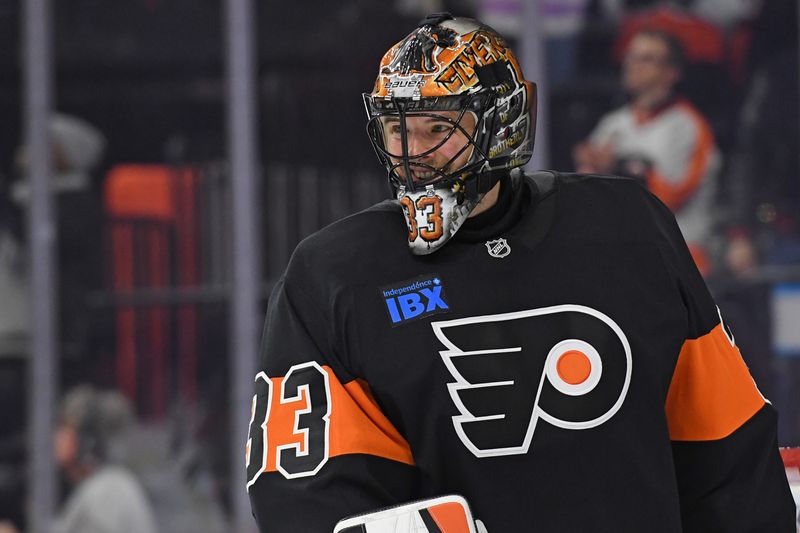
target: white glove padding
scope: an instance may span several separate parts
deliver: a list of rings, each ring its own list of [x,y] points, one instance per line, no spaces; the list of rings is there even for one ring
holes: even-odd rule
[[[382,509],[369,513],[347,518],[339,522],[334,529],[334,533],[394,533],[398,532],[409,533],[489,533],[481,521],[474,521],[468,504],[462,496],[448,495],[409,503]]]

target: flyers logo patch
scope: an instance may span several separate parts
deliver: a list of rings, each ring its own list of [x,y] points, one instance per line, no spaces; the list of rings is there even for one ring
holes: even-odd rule
[[[594,309],[578,305],[562,305],[511,313],[473,317],[432,323],[434,333],[446,349],[439,353],[455,381],[448,384],[449,393],[460,414],[453,418],[454,428],[465,446],[477,457],[525,454],[529,450],[537,425],[541,421],[566,430],[590,429],[603,424],[615,415],[625,400],[632,372],[632,360],[629,342],[620,327],[608,316]]]

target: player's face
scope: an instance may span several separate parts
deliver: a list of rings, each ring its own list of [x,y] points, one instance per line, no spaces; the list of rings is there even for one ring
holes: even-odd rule
[[[623,84],[626,90],[634,96],[663,87],[669,87],[677,81],[675,67],[669,63],[667,43],[655,36],[647,35],[637,35],[630,43],[623,63]]]
[[[463,130],[456,128],[452,135],[448,136],[454,128],[453,123],[457,121],[460,113],[456,111],[441,111],[436,113],[437,117],[407,115],[406,120],[407,138],[410,167],[414,181],[424,181],[435,177],[436,173],[426,167],[414,165],[416,163],[427,165],[447,174],[464,166],[469,160],[472,150],[465,132],[472,136],[476,125],[475,115],[470,112],[464,113],[459,124]],[[386,148],[389,153],[397,155],[403,153],[402,138],[399,118],[387,117],[382,122]],[[399,176],[406,179],[406,168],[402,165],[395,170]],[[392,162],[396,164],[401,162],[400,158],[392,157]]]

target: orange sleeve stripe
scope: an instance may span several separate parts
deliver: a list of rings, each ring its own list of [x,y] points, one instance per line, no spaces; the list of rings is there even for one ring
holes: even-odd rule
[[[710,128],[704,119],[689,105],[681,102],[680,107],[690,115],[698,131],[698,137],[695,148],[692,154],[684,177],[676,183],[671,182],[655,170],[651,171],[648,176],[648,185],[651,191],[673,211],[680,207],[698,188],[707,171],[709,160],[714,148],[714,138]]]
[[[351,454],[368,454],[412,465],[414,460],[408,443],[381,411],[371,394],[366,382],[355,380],[342,385],[329,366],[322,366],[323,370],[327,373],[330,390],[330,406],[328,442],[328,457]],[[276,457],[278,447],[299,443],[301,452],[305,452],[305,436],[301,433],[295,433],[295,417],[298,412],[308,408],[309,404],[306,390],[302,391],[300,399],[293,402],[280,403],[282,377],[271,378],[272,384],[271,412],[267,422],[267,472],[276,472]]]
[[[465,513],[462,506],[456,502],[438,504],[427,509],[436,524],[442,532],[449,533],[470,533],[470,526],[467,521]]]
[[[765,400],[757,388],[737,348],[729,340],[721,324],[701,338],[684,341],[666,399],[666,413],[671,441],[706,441],[723,439],[733,433],[763,407]]]
[[[331,444],[330,457],[347,454],[369,454],[411,465],[415,465],[409,444],[405,439],[381,411],[373,397],[366,381],[354,380],[341,387],[337,380],[338,388],[332,387],[332,402],[335,407],[331,415]],[[333,372],[328,372],[333,378]]]

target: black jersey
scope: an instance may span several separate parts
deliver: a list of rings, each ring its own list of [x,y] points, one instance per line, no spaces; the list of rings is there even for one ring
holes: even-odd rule
[[[412,255],[403,241],[408,232],[398,205],[388,201],[333,224],[301,242],[270,299],[247,449],[248,489],[261,532],[328,533],[342,517],[416,499],[450,493],[463,494],[490,533],[548,532],[794,532],[794,506],[777,448],[775,411],[758,391],[693,261],[669,210],[633,179],[541,173],[517,183],[508,213],[482,228],[465,228],[442,249],[428,256]]]

